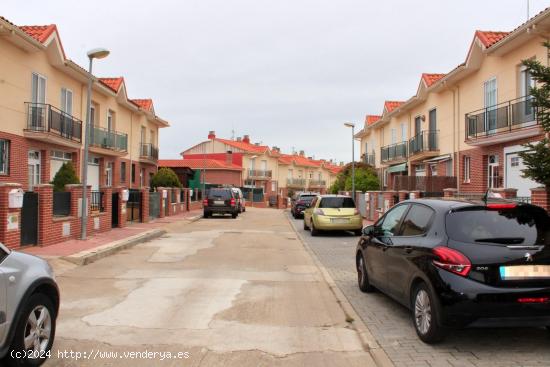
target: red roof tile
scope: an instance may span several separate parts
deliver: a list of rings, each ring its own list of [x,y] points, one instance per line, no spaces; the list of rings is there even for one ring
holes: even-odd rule
[[[365,122],[367,126],[372,124],[379,120],[382,116],[376,115],[367,115],[365,119]]]
[[[241,141],[230,140],[218,138],[215,139],[215,140],[225,144],[233,147],[247,152],[258,153],[263,153],[269,150],[269,146],[257,145],[248,143]]]
[[[508,35],[511,32],[489,31],[483,31],[477,30],[475,34],[475,35],[483,44],[486,48],[490,47],[491,46],[499,41]]]
[[[99,78],[99,81],[106,86],[115,92],[118,92],[123,82],[123,77],[118,77],[114,78]]]
[[[237,170],[242,170],[242,167],[232,163],[228,163],[224,161],[212,159],[174,159],[170,160],[159,160],[158,165],[161,167],[168,167],[172,168],[185,167],[193,169],[214,169]]]
[[[19,26],[20,29],[39,42],[44,43],[53,32],[57,30],[55,23],[50,25],[36,26]]]
[[[294,164],[299,166],[314,167],[320,167],[321,163],[321,161],[319,161],[313,160],[303,156],[301,156],[297,154],[291,155],[285,154],[281,154],[279,158],[278,159],[280,163],[288,165],[292,164],[294,161]]]
[[[423,73],[422,76],[422,78],[426,84],[427,87],[429,87],[445,76],[447,74],[437,74]]]
[[[150,111],[152,109],[153,103],[152,99],[132,99],[131,101],[133,102],[143,109]]]
[[[385,101],[385,102],[384,106],[388,113],[392,112],[392,111],[400,106],[406,102],[398,101]]]

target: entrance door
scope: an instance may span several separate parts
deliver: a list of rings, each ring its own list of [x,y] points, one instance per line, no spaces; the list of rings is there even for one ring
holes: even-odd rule
[[[486,110],[485,119],[485,127],[486,131],[490,134],[496,132],[497,126],[497,78],[492,78],[484,83],[484,102]]]
[[[118,227],[119,223],[119,214],[118,210],[119,204],[119,194],[118,192],[116,193],[112,193],[112,228],[114,228]]]
[[[88,185],[91,185],[92,189],[92,191],[97,191],[99,190],[100,182],[100,173],[99,158],[95,157],[90,157],[88,161],[87,178]]]
[[[31,192],[25,192],[23,199],[23,205],[21,211],[21,245],[36,245],[38,241],[38,194]]]
[[[497,188],[501,187],[501,181],[499,171],[499,165],[498,156],[496,155],[490,155],[488,158],[488,188]]]
[[[517,152],[506,154],[506,170],[505,174],[506,178],[506,188],[517,188],[517,196],[525,196],[523,197],[531,196],[530,189],[539,185],[537,183],[529,179],[522,177],[522,171],[525,167],[523,161]]]
[[[28,174],[29,190],[33,191],[32,190],[34,186],[41,183],[41,155],[40,151],[30,150],[28,153]]]

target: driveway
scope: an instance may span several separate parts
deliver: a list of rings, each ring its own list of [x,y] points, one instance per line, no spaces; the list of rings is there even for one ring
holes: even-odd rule
[[[358,290],[354,260],[356,246],[358,239],[350,233],[324,234],[318,237],[311,237],[309,232],[303,230],[303,221],[294,219],[287,212],[287,216],[297,231],[332,276],[336,283],[365,323],[379,344],[396,366],[489,366],[493,367],[512,366],[550,366],[550,334],[543,329],[528,328],[520,329],[476,329],[453,331],[443,343],[435,346],[430,346],[423,343],[416,336],[408,310],[384,295],[379,293],[364,294]]]
[[[124,251],[86,266],[56,263],[57,278],[61,289],[62,302],[53,354],[45,366],[340,366],[373,366],[374,362],[355,331],[346,320],[346,315],[316,264],[296,236],[284,213],[278,210],[250,208],[237,219],[225,218],[202,219],[191,224],[173,223],[166,227],[168,232],[165,236]]]

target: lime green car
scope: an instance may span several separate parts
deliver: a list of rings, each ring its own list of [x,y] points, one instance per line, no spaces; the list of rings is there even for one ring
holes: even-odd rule
[[[349,196],[337,195],[321,195],[314,198],[309,208],[304,211],[304,230],[311,230],[311,235],[314,236],[318,235],[319,231],[331,231],[335,230],[340,231],[352,231],[357,235],[361,235],[363,224],[362,218],[356,207],[353,199]]]

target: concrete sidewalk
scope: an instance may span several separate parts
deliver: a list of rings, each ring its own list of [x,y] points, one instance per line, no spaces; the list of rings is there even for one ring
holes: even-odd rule
[[[110,243],[123,241],[125,239],[137,236],[175,222],[183,220],[194,220],[202,217],[202,209],[162,218],[159,218],[147,223],[141,223],[129,224],[123,228],[117,228],[104,232],[93,235],[86,240],[73,239],[45,247],[40,247],[36,246],[24,248],[20,251],[46,258],[66,257],[88,251],[92,251],[97,248],[104,247]]]

